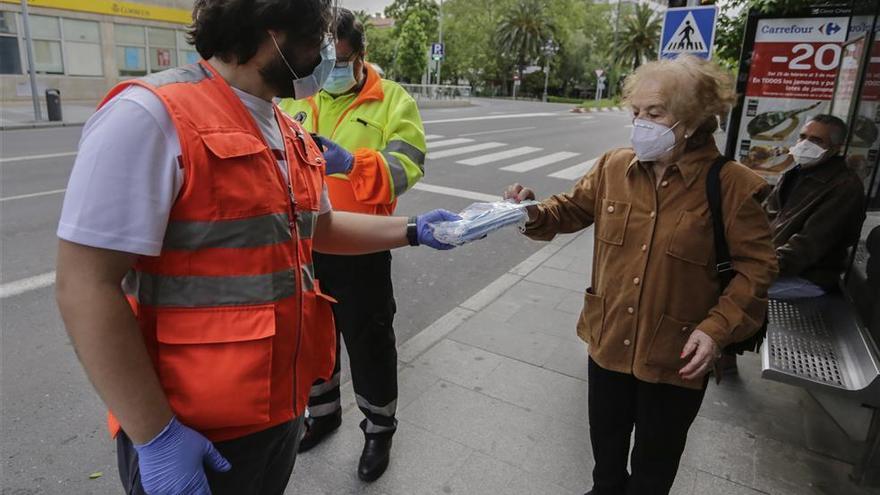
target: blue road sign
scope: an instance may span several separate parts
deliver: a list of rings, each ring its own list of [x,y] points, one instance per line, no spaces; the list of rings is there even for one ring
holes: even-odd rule
[[[684,53],[688,53],[706,59],[710,58],[714,41],[718,11],[717,6],[703,6],[697,7],[669,8],[665,14],[661,37],[660,58],[675,58]]]
[[[433,60],[442,60],[445,55],[445,44],[441,43],[433,43],[431,49],[431,55]]]

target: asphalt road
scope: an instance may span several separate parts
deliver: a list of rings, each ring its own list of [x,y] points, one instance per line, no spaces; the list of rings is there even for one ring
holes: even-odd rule
[[[64,128],[0,132],[0,326],[0,452],[0,486],[2,495],[49,493],[78,494],[120,493],[116,472],[114,446],[105,433],[103,409],[79,365],[62,326],[48,281],[54,268],[57,221],[81,128]],[[629,117],[623,113],[569,114],[570,106],[521,102],[476,100],[471,108],[427,109],[423,113],[429,140],[427,174],[419,189],[410,191],[399,201],[398,214],[411,215],[439,207],[460,211],[476,199],[499,195],[507,184],[517,182],[531,186],[542,196],[568,190],[596,158],[609,149],[627,144]],[[396,322],[398,340],[401,344],[536,251],[542,244],[527,240],[512,229],[475,244],[443,253],[424,248],[399,250],[394,256],[394,276],[399,310]]]

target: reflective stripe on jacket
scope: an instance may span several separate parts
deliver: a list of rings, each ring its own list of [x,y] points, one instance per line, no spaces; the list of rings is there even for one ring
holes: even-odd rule
[[[329,194],[334,209],[362,213],[386,215],[393,214],[398,197],[423,178],[426,148],[424,129],[416,102],[402,87],[391,81],[383,80],[370,65],[366,64],[367,78],[360,92],[334,97],[323,90],[315,97],[304,100],[285,99],[280,103],[281,108],[311,132],[327,137],[352,153],[356,159],[349,175],[338,174],[327,178]]]
[[[140,85],[154,92],[164,103],[179,133],[185,182],[171,210],[162,250],[158,257],[140,257],[123,283],[160,381],[173,411],[183,423],[218,441],[236,438],[277,425],[303,414],[313,380],[330,377],[335,356],[335,334],[329,297],[322,295],[312,265],[312,235],[317,219],[323,185],[323,160],[317,146],[300,126],[276,110],[284,141],[292,192],[287,186],[275,158],[251,115],[221,76],[205,61],[120,84],[106,96],[105,103],[129,85]],[[115,435],[119,424],[110,416],[110,429]]]

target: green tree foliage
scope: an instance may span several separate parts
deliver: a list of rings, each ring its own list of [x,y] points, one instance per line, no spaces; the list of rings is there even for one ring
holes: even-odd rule
[[[743,38],[748,16],[750,10],[769,15],[796,15],[805,11],[816,0],[729,0],[722,5],[715,36],[715,58],[725,65],[731,68],[737,68],[743,43]]]
[[[394,70],[395,50],[397,46],[396,39],[393,35],[393,30],[389,28],[381,29],[371,28],[367,30],[367,50],[366,59],[370,62],[377,64],[385,71],[385,76],[389,78],[394,77]]]
[[[617,60],[622,66],[636,68],[645,61],[657,58],[658,42],[662,26],[660,17],[647,5],[638,4],[633,13],[621,19],[621,29],[617,50]]]
[[[419,82],[427,66],[427,52],[428,38],[423,24],[418,16],[410,16],[401,28],[397,51],[396,64],[394,64],[394,74],[406,82]]]
[[[438,33],[439,11],[439,5],[433,0],[394,0],[384,11],[385,16],[390,18],[395,19],[395,36],[400,36],[404,27],[411,17],[416,16],[421,23],[424,31],[429,40],[434,40]]]
[[[511,57],[520,75],[529,64],[541,57],[543,47],[554,36],[555,26],[547,10],[546,2],[539,0],[521,0],[503,16],[497,30],[497,41],[504,53]]]

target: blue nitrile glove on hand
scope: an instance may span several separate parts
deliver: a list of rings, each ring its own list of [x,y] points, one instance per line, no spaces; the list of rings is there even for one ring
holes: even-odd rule
[[[146,493],[150,495],[173,495],[185,493],[189,495],[211,495],[205,472],[205,465],[216,471],[225,472],[231,469],[230,463],[219,453],[211,442],[199,433],[183,425],[174,417],[162,431],[155,438],[144,444],[134,446],[138,454],[141,483]]]
[[[350,172],[354,163],[354,158],[351,153],[334,142],[322,136],[317,136],[315,139],[321,148],[326,162],[326,175],[339,174],[346,174]]]
[[[462,220],[460,216],[447,210],[439,209],[424,214],[417,217],[417,222],[418,240],[420,245],[425,245],[438,250],[448,250],[454,248],[455,246],[443,243],[435,239],[433,223]]]

